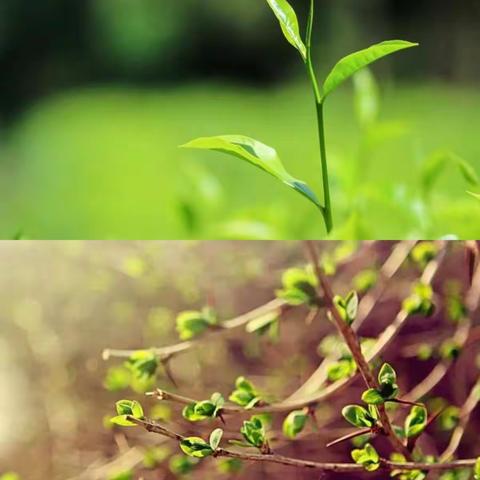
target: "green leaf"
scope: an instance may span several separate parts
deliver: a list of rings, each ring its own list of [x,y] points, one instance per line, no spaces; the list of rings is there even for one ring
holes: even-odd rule
[[[212,432],[210,436],[209,441],[210,446],[214,451],[217,450],[223,435],[223,430],[219,428],[212,431]]]
[[[309,200],[323,212],[323,207],[320,203],[315,194],[306,183],[295,178],[287,172],[276,151],[272,148],[252,138],[240,135],[225,135],[223,136],[197,138],[181,147],[185,148],[202,149],[216,151],[229,154],[246,161],[255,166],[268,173],[284,183]]]
[[[421,406],[414,406],[411,410],[405,421],[405,426],[404,428],[406,437],[409,438],[417,436],[423,432],[427,424],[427,411],[425,407]]]
[[[189,340],[200,335],[213,325],[216,323],[211,314],[209,315],[207,311],[184,311],[177,316],[176,323],[176,327],[180,337],[183,340]]]
[[[368,48],[352,54],[340,60],[333,69],[327,78],[323,86],[323,97],[325,98],[337,88],[345,81],[363,68],[386,56],[405,49],[418,46],[418,44],[399,40],[393,40],[380,43],[372,46]]]
[[[361,428],[369,428],[373,427],[376,421],[365,408],[357,405],[348,405],[342,409],[342,415],[348,422],[354,426]]]
[[[378,390],[371,388],[373,389],[369,389],[362,394],[362,399],[365,403],[373,405],[377,405],[381,404],[385,402],[385,400],[381,394]]]
[[[180,447],[183,452],[187,455],[196,458],[204,458],[213,454],[214,452],[210,445],[205,442],[202,438],[198,437],[188,437],[180,442]]]
[[[356,364],[352,357],[348,357],[340,360],[328,366],[327,374],[330,381],[334,382],[351,376],[357,372]]]
[[[279,22],[285,37],[289,43],[299,51],[304,61],[306,61],[307,55],[306,47],[300,35],[298,19],[294,10],[290,4],[285,0],[267,0],[267,2],[273,11]]]
[[[460,419],[460,409],[456,406],[451,405],[444,409],[443,413],[439,416],[438,421],[442,430],[447,431],[453,430],[458,424]]]
[[[378,380],[380,384],[392,384],[396,383],[397,379],[397,376],[395,371],[391,365],[387,363],[384,363],[380,371],[378,376]]]
[[[253,408],[261,399],[259,394],[256,389],[250,381],[245,378],[246,377],[241,376],[236,379],[235,386],[235,390],[229,395],[229,400],[247,409]]]
[[[116,410],[119,415],[128,415],[140,419],[144,417],[143,409],[139,402],[135,401],[127,400],[121,400],[116,402]]]
[[[137,426],[135,423],[128,420],[128,415],[120,415],[110,418],[110,422],[116,425],[126,427],[132,427]]]
[[[348,319],[352,322],[354,321],[357,315],[358,305],[358,296],[356,292],[352,290],[347,296],[345,300],[345,308]]]
[[[261,419],[257,416],[253,416],[250,420],[244,422],[241,431],[242,434],[247,443],[259,449],[261,449],[265,445],[266,441],[266,437],[265,428],[263,423]]]
[[[308,417],[308,413],[304,410],[297,410],[291,412],[285,419],[283,423],[283,432],[286,437],[290,439],[294,439],[298,434],[302,432],[306,424]]]
[[[352,458],[357,464],[361,464],[368,471],[373,471],[377,470],[380,466],[380,459],[379,455],[375,449],[371,444],[366,444],[363,449],[357,449],[352,451],[351,454]]]

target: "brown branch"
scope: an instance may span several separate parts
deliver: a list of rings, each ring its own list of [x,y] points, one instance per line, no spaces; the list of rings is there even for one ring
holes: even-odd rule
[[[397,244],[381,268],[376,286],[366,295],[361,300],[358,307],[358,315],[352,326],[356,332],[369,316],[380,299],[388,287],[389,282],[401,267],[416,243],[415,241],[406,241]],[[338,360],[338,356],[332,355],[323,360],[315,372],[292,394],[284,401],[288,402],[293,401],[318,391],[328,379],[328,367],[334,361]]]
[[[334,303],[334,294],[328,281],[322,270],[320,265],[316,248],[312,241],[306,242],[307,249],[312,259],[313,266],[324,296],[323,298],[335,324],[349,348],[359,371],[369,389],[374,389],[378,388],[378,383],[373,374],[371,368],[362,352],[360,342],[358,337],[351,327],[342,318]],[[407,459],[411,459],[411,453],[394,432],[386,411],[384,404],[379,404],[377,408],[380,420],[385,433],[394,449],[404,455]]]
[[[250,462],[260,462],[278,464],[286,466],[332,472],[351,473],[361,473],[365,471],[361,465],[350,463],[324,463],[313,461],[297,459],[275,454],[258,454],[238,452],[220,448],[214,452],[214,457],[221,457],[234,458]],[[397,463],[381,459],[381,468],[388,471],[395,470],[409,471],[413,470],[432,471],[437,471],[461,468],[471,467],[475,464],[476,459],[459,460],[454,462],[431,464],[408,462],[410,463]],[[128,420],[144,428],[149,432],[159,434],[179,442],[187,438],[172,431],[149,419],[138,419],[128,416]]]

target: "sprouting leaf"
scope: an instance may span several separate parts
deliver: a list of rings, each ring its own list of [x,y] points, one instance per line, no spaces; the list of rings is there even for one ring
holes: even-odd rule
[[[405,434],[407,438],[415,437],[422,433],[425,428],[427,424],[427,411],[425,407],[421,406],[413,406],[410,412],[405,421]]]
[[[363,270],[356,275],[353,280],[353,284],[356,290],[361,293],[365,293],[375,286],[378,280],[378,273],[374,270]]]
[[[225,401],[223,397],[220,393],[217,392],[212,395],[210,399],[190,404],[184,407],[182,413],[183,417],[189,421],[194,422],[205,420],[209,418],[215,418],[218,414],[224,405]]]
[[[380,459],[379,455],[375,449],[371,444],[366,444],[363,449],[356,449],[351,452],[352,459],[358,464],[362,465],[368,471],[373,471],[377,470],[380,466]]]
[[[313,306],[318,306],[319,302],[317,291],[318,280],[312,269],[309,266],[305,268],[291,268],[286,270],[282,276],[282,289],[276,291],[276,296],[286,301],[291,305],[298,305],[305,304]]]
[[[139,402],[135,401],[127,400],[121,400],[116,402],[116,410],[118,415],[110,419],[111,423],[121,426],[136,426],[136,423],[132,422],[127,418],[130,417],[140,419],[144,418],[144,414],[143,409]]]
[[[212,431],[212,432],[209,439],[210,446],[214,451],[217,450],[223,435],[223,430],[219,428]]]
[[[427,317],[432,315],[435,310],[435,306],[433,302],[433,291],[431,286],[421,282],[419,282],[414,285],[412,294],[403,301],[402,307],[409,315],[419,314]]]
[[[418,46],[418,44],[400,40],[393,40],[380,43],[363,50],[354,53],[340,60],[335,66],[327,78],[323,86],[323,96],[326,97],[345,81],[357,72],[368,65],[382,58],[398,51]]]
[[[451,405],[444,409],[441,415],[439,416],[438,421],[442,430],[447,431],[453,430],[458,424],[460,419],[460,409],[456,406]]]
[[[214,452],[210,445],[203,440],[202,438],[198,437],[188,437],[180,442],[180,447],[183,452],[187,455],[196,458],[204,458],[213,454]]]
[[[363,407],[356,405],[348,405],[342,409],[342,415],[348,422],[354,426],[361,428],[370,428],[374,426],[377,420]]]
[[[256,416],[252,416],[250,420],[244,422],[241,431],[242,434],[247,443],[257,448],[262,449],[266,442],[266,434],[264,425],[260,417]]]
[[[176,327],[180,337],[183,340],[189,340],[200,335],[213,326],[217,324],[217,318],[210,309],[204,309],[201,311],[186,311],[179,313],[176,319]]]
[[[247,409],[253,408],[261,399],[261,398],[258,392],[251,382],[246,379],[246,378],[242,376],[237,378],[235,385],[235,389],[229,397],[229,400]]]
[[[291,412],[285,419],[283,423],[283,432],[286,437],[290,439],[294,439],[298,434],[302,432],[305,426],[308,417],[308,413],[304,410],[297,410]]]
[[[362,393],[362,401],[370,405],[377,405],[381,404],[385,402],[385,400],[379,391],[376,389],[371,388]]]
[[[380,371],[378,376],[378,380],[380,384],[392,384],[396,383],[397,378],[396,373],[392,366],[388,363],[384,363]]]
[[[417,263],[423,269],[429,262],[435,258],[438,253],[438,246],[433,242],[425,241],[423,242],[419,242],[413,249],[411,253],[411,257],[415,263]]]
[[[299,51],[305,62],[307,55],[306,47],[300,35],[298,18],[292,6],[285,0],[267,0],[267,2],[273,11],[279,22],[284,35],[289,43]]]
[[[355,319],[357,314],[358,304],[358,296],[356,292],[352,290],[344,299],[342,296],[338,295],[334,297],[334,303],[343,320],[349,325],[351,325]]]
[[[439,351],[440,355],[443,359],[450,360],[454,360],[458,358],[461,352],[461,347],[458,342],[453,339],[446,339],[441,345]]]
[[[134,353],[129,357],[125,365],[133,374],[137,379],[144,380],[152,379],[155,375],[159,365],[159,361],[157,357],[154,352],[146,350],[142,350]]]
[[[246,161],[255,166],[268,173],[284,183],[309,200],[316,206],[323,211],[323,207],[320,203],[315,194],[306,183],[295,178],[287,172],[276,151],[272,148],[252,138],[240,135],[226,135],[222,136],[197,138],[181,147],[185,148],[202,149],[216,151],[229,154]]]

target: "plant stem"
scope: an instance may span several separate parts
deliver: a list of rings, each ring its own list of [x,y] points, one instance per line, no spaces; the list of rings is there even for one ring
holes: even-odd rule
[[[324,119],[323,101],[315,71],[312,59],[312,39],[314,16],[314,6],[315,0],[311,0],[307,27],[306,44],[307,53],[306,64],[308,73],[313,89],[316,106],[317,120],[321,162],[322,174],[322,180],[324,199],[324,206],[322,212],[326,228],[328,234],[332,232],[333,226],[332,209],[331,204],[330,191],[326,145]]]

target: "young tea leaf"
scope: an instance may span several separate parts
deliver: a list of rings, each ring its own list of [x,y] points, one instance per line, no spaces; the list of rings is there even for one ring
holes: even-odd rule
[[[288,42],[299,51],[304,61],[306,61],[307,55],[306,47],[300,35],[298,19],[294,10],[290,4],[285,0],[267,0],[267,2],[277,18],[280,24],[283,33]]]
[[[184,148],[200,149],[216,151],[228,154],[244,160],[266,172],[278,179],[312,202],[318,208],[323,211],[323,208],[315,194],[306,183],[295,178],[287,172],[276,151],[272,148],[258,141],[248,137],[239,135],[227,135],[223,136],[198,138],[182,146]]]
[[[363,50],[354,53],[340,60],[335,66],[327,78],[323,86],[323,97],[325,98],[349,78],[357,72],[368,65],[382,58],[398,51],[418,46],[418,44],[400,40],[393,40],[380,43]]]
[[[380,459],[379,455],[375,449],[371,444],[366,444],[363,449],[357,449],[352,451],[351,454],[352,458],[357,464],[361,464],[368,471],[373,471],[377,470],[380,466]]]

